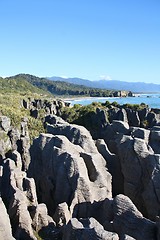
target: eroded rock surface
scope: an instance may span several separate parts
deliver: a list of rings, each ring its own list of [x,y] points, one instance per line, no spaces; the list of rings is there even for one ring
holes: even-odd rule
[[[144,140],[136,138],[133,139],[132,137],[125,135],[116,140],[119,158],[121,163],[122,172],[124,177],[124,193],[131,198],[131,199],[136,205],[145,215],[151,219],[155,220],[156,217],[160,209],[159,199],[160,197],[159,185],[158,183],[160,178],[159,165],[160,159],[160,155],[156,154],[149,148]],[[154,204],[154,208],[152,207]]]
[[[31,167],[30,171],[36,182],[39,200],[46,203],[51,215],[53,215],[58,205],[63,202],[67,203],[72,213],[74,208],[77,203],[99,201],[112,196],[111,189],[111,176],[107,170],[105,166],[106,163],[103,157],[96,151],[93,153],[85,152],[81,147],[70,142],[65,136],[59,135],[45,134],[41,134],[39,138],[34,141],[32,152],[32,160]],[[86,216],[87,209],[81,208],[76,209],[77,216],[81,217]]]
[[[7,207],[8,213],[12,226],[13,236],[18,240],[24,239],[25,240],[29,239],[36,240],[35,232],[39,232],[43,228],[47,227],[51,222],[53,226],[52,229],[55,229],[55,225],[51,217],[48,216],[47,209],[45,205],[39,205],[37,201],[36,189],[34,179],[26,177],[26,172],[21,171],[22,164],[19,163],[20,159],[19,158],[18,162],[16,157],[15,160],[9,159],[4,160],[3,167],[3,171],[1,179],[1,193]],[[19,154],[18,157],[20,158]]]
[[[0,239],[35,240],[39,238],[63,240],[72,239],[98,239],[143,240],[160,240],[160,233],[159,215],[160,209],[160,152],[159,148],[160,136],[160,126],[155,126],[150,129],[142,128],[141,123],[148,115],[148,110],[139,112],[135,111],[128,112],[123,109],[111,109],[113,120],[110,124],[104,112],[97,110],[96,114],[101,114],[99,123],[102,139],[93,140],[90,134],[84,127],[67,123],[59,117],[51,115],[45,117],[45,125],[49,133],[42,133],[33,143],[30,149],[27,119],[23,119],[20,130],[13,129],[8,118],[1,118],[0,129],[0,192],[2,199],[0,198]],[[28,109],[41,109],[44,102],[34,100],[31,107],[28,103],[23,103]],[[150,124],[152,125],[154,121],[158,124],[158,112],[154,110]],[[48,103],[46,108],[50,115],[54,111]],[[135,126],[129,127],[134,118]],[[128,113],[133,117],[129,120]]]
[[[9,217],[7,213],[7,211],[3,202],[0,196],[0,239],[3,240],[13,240],[16,238],[13,238],[12,233],[12,231]]]
[[[137,240],[143,240],[141,239],[150,240],[156,239],[156,224],[153,222],[143,217],[141,213],[140,213],[132,202],[129,198],[123,195],[117,195],[113,201],[113,210],[114,214],[113,225],[116,232],[118,233],[121,238],[127,234]]]
[[[73,218],[69,223],[64,230],[63,236],[63,240],[77,240],[75,239],[88,240],[88,239],[97,240],[118,240],[119,238],[117,234],[104,230],[103,226],[98,223],[94,218],[84,219],[79,220],[79,221],[75,218]]]
[[[96,150],[95,144],[88,130],[82,126],[77,125],[73,124],[70,124],[64,121],[60,118],[56,116],[52,116],[52,121],[55,123],[53,124],[46,123],[46,128],[47,132],[52,134],[55,135],[61,135],[66,136],[69,141],[74,144],[77,145],[81,146],[84,150],[85,151],[91,153],[97,153],[97,148]]]

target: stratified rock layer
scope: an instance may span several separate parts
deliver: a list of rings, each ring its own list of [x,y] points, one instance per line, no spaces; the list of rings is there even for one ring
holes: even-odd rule
[[[72,213],[80,218],[87,215],[87,209],[81,208],[76,204],[86,202],[99,201],[112,196],[111,189],[111,176],[105,166],[106,163],[102,156],[97,151],[90,153],[85,151],[81,147],[70,142],[64,135],[41,134],[39,138],[34,141],[32,152],[31,172],[36,182],[39,201],[46,203],[51,215],[53,215],[58,205],[63,202],[67,203]],[[93,142],[91,142],[92,146],[93,148]],[[78,209],[75,209],[77,205]]]
[[[114,213],[113,224],[115,231],[120,235],[118,236],[122,237],[126,234],[130,235],[131,236],[137,240],[141,240],[143,239],[148,240],[152,240],[156,239],[156,224],[145,218],[142,215],[137,209],[130,199],[127,197],[123,195],[118,195],[114,198],[113,203],[113,211]]]
[[[17,153],[17,157],[13,160],[8,158],[4,161],[3,166],[3,172],[1,178],[1,191],[2,197],[7,207],[8,213],[11,223],[12,227],[13,236],[18,240],[36,240],[35,231],[38,234],[39,231],[51,224],[53,225],[52,230],[55,230],[53,219],[48,216],[47,209],[45,205],[38,204],[37,199],[35,183],[33,178],[28,178],[25,171],[21,171],[22,163],[22,159],[20,164],[18,157],[21,158]],[[4,238],[0,238],[3,240]],[[8,233],[9,235],[9,230]]]
[[[158,124],[158,112],[149,115],[147,111],[138,112],[121,109],[110,109],[112,123],[107,122],[105,112],[97,110],[97,114],[101,115],[99,123],[102,139],[93,140],[90,134],[84,127],[67,123],[59,117],[50,115],[45,117],[44,125],[49,133],[44,133],[34,140],[32,147],[30,148],[27,119],[23,119],[20,130],[13,129],[10,125],[10,120],[5,117],[0,117],[0,195],[0,239],[9,240],[13,239],[22,240],[50,239],[64,240],[79,239],[93,239],[148,240],[160,240],[160,223],[159,219],[160,205],[160,150],[159,146],[160,138],[160,127],[156,126],[146,130],[140,126],[144,118],[149,117],[151,126],[155,120]],[[32,112],[34,118],[38,112],[34,107],[40,110],[43,105],[42,101],[33,101],[31,108],[24,103]],[[51,114],[52,110],[47,105],[47,110]],[[113,120],[118,117],[121,121]],[[94,136],[99,136],[97,131]],[[134,126],[130,127],[134,120]]]
[[[7,213],[7,211],[3,202],[1,198],[0,199],[0,239],[3,240],[14,240],[14,238],[12,236],[12,231],[9,217]]]

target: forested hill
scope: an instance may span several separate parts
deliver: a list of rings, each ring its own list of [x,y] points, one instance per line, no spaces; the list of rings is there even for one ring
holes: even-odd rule
[[[31,92],[36,93],[34,92],[40,93],[51,94],[56,96],[57,95],[66,95],[70,96],[72,95],[76,96],[78,95],[83,96],[104,97],[111,96],[115,96],[128,95],[128,92],[124,92],[111,90],[102,89],[87,87],[86,86],[73,84],[60,81],[52,81],[45,78],[40,78],[32,75],[26,74],[20,74],[18,75],[6,78],[0,78],[0,90],[5,92],[10,91]]]
[[[28,94],[32,93],[43,94],[48,94],[50,93],[42,90],[43,89],[38,88],[31,83],[24,78],[26,77],[16,76],[15,77],[1,78],[0,76],[0,93],[24,93]]]

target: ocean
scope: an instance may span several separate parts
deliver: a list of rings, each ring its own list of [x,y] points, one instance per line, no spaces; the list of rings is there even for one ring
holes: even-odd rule
[[[107,101],[111,102],[111,103],[115,101],[120,104],[122,105],[127,103],[132,104],[139,104],[143,103],[147,104],[150,108],[160,108],[160,93],[148,93],[150,94],[144,93],[146,94],[136,94],[135,97],[101,97],[95,98],[97,97],[87,98],[83,98],[71,100],[66,101],[71,103],[71,105],[77,104],[86,105],[93,103],[91,102],[99,102],[103,103]]]

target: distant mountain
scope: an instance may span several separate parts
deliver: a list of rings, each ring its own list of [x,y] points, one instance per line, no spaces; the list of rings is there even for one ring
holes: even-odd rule
[[[98,81],[91,81],[86,79],[76,78],[64,78],[55,76],[53,77],[48,77],[49,80],[56,81],[62,81],[74,84],[81,85],[93,88],[99,88],[99,87]],[[101,86],[100,88],[103,89]],[[119,90],[121,89],[116,89]],[[106,87],[105,89],[107,89]]]
[[[105,80],[91,81],[86,79],[76,78],[69,78],[55,77],[51,77],[48,79],[55,81],[63,81],[76,84],[83,85],[89,87],[91,87],[103,89],[122,90],[136,92],[160,92],[160,84],[147,83],[141,82],[128,82],[116,80]]]

